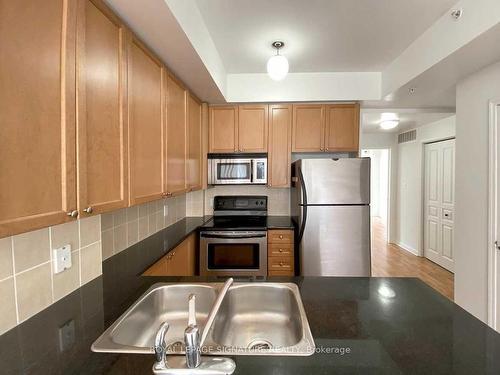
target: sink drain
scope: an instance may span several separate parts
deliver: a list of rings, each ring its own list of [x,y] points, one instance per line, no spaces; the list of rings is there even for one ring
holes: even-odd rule
[[[258,339],[252,341],[248,344],[247,348],[251,350],[268,350],[273,348],[273,346],[270,341]]]

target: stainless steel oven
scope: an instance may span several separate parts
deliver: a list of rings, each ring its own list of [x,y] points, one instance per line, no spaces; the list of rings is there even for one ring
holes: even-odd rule
[[[204,231],[200,232],[200,275],[205,276],[213,275],[220,276],[267,276],[267,230],[245,231]]]
[[[209,154],[208,167],[208,183],[212,185],[241,184],[267,184],[267,154]]]

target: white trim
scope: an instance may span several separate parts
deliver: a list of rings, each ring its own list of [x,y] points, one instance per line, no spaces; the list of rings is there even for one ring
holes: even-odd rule
[[[402,243],[398,241],[396,244],[399,247],[408,252],[412,254],[412,255],[419,256],[418,251],[410,246]]]
[[[488,177],[488,266],[488,291],[487,314],[487,322],[493,329],[498,329],[496,319],[497,314],[496,307],[497,303],[496,299],[498,294],[496,280],[498,276],[498,271],[496,268],[498,252],[496,250],[494,243],[496,240],[496,232],[498,215],[497,208],[498,200],[497,193],[498,177],[497,173],[498,151],[498,145],[497,141],[498,133],[498,117],[499,113],[498,108],[500,105],[500,99],[496,100],[491,100],[489,104],[489,131],[488,168],[489,172]]]

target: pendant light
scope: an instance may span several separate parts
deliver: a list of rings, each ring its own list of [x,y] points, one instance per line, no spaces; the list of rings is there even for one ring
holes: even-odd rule
[[[284,42],[280,41],[276,41],[272,43],[272,47],[276,49],[276,54],[269,59],[267,63],[267,71],[270,78],[276,81],[283,80],[286,76],[288,72],[289,68],[289,64],[287,58],[279,53],[280,49],[284,47]]]

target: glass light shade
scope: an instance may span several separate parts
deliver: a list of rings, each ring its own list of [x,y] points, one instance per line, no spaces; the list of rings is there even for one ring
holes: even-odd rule
[[[270,58],[267,63],[267,72],[271,79],[278,81],[284,79],[288,72],[289,68],[289,64],[287,58],[281,55],[275,55]]]
[[[398,120],[385,120],[387,121],[383,121],[380,123],[380,127],[385,130],[393,129],[394,128],[398,126],[399,122]]]

